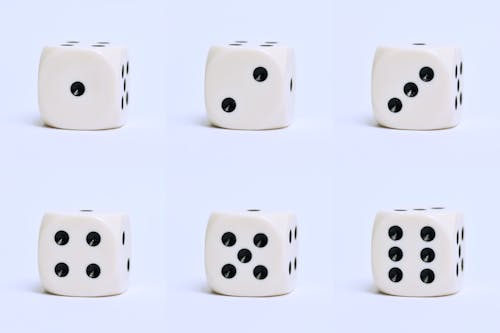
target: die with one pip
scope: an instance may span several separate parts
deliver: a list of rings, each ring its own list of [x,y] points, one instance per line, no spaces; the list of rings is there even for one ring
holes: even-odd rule
[[[115,128],[123,126],[126,121],[129,98],[129,74],[130,66],[126,49],[106,42],[99,42],[92,44],[86,44],[76,41],[70,41],[59,45],[45,47],[42,52],[39,67],[38,88],[39,110],[43,121],[46,125],[57,128],[79,130],[99,130]]]

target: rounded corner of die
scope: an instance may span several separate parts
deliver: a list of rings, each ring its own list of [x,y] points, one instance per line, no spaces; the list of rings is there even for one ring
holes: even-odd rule
[[[222,288],[218,288],[218,287],[209,283],[207,283],[207,285],[205,287],[206,292],[213,295],[226,296],[235,296]]]
[[[396,49],[394,46],[384,45],[377,45],[373,53],[373,66],[375,67],[376,64],[378,64],[378,62],[386,56],[391,53]]]
[[[270,126],[269,130],[275,130],[284,129],[289,127],[293,125],[294,121],[294,116],[292,115],[288,116],[290,117],[286,117],[281,121],[280,121],[273,125],[275,126]]]
[[[378,210],[375,214],[374,220],[373,224],[375,225],[380,223],[385,219],[387,215],[387,211],[385,210]]]
[[[215,281],[215,277],[212,273],[210,269],[209,263],[206,260],[205,265],[205,270],[206,280],[204,286],[207,292],[211,293],[220,294],[224,294],[224,292],[218,285]]]
[[[231,127],[217,119],[217,118],[214,114],[216,113],[213,111],[210,110],[212,109],[207,108],[207,125],[210,127],[218,129],[232,129]]]
[[[123,115],[116,120],[108,124],[104,124],[101,126],[95,125],[97,126],[88,126],[88,128],[82,128],[82,130],[98,131],[115,130],[119,129],[123,127],[127,124],[127,119],[125,115]]]
[[[41,127],[52,128],[58,128],[56,123],[52,122],[47,114],[48,114],[47,110],[44,108],[40,107],[39,111],[40,113],[39,123]]]
[[[221,47],[218,45],[211,45],[208,47],[207,54],[207,58],[209,58],[215,54],[218,50],[220,50]]]
[[[41,229],[45,227],[52,222],[57,220],[60,216],[60,214],[53,211],[48,211],[44,213],[43,213],[41,221]]]
[[[296,213],[295,212],[287,211],[284,213],[289,221],[289,222],[293,224],[297,224],[298,222],[298,218]]]
[[[40,64],[43,64],[44,61],[50,57],[53,53],[57,52],[57,48],[53,46],[50,46],[46,45],[48,46],[43,46],[40,52],[40,56],[39,61],[40,59]]]
[[[373,53],[373,55],[374,59],[378,59],[381,55],[387,51],[388,47],[386,46],[381,45],[377,45],[374,50]]]
[[[49,220],[54,214],[53,212],[47,212],[49,211],[45,212],[44,212],[42,216],[42,222],[45,221]]]
[[[386,120],[384,117],[382,117],[380,113],[382,113],[375,107],[377,106],[373,106],[373,123],[375,127],[383,128],[387,129],[390,128],[394,128],[391,122]]]
[[[208,68],[210,63],[222,52],[226,49],[226,47],[219,45],[211,45],[208,49],[206,59],[206,67]]]
[[[118,212],[117,215],[122,223],[127,226],[130,226],[131,222],[130,216],[127,213],[123,212]]]
[[[207,221],[205,231],[205,238],[206,244],[204,245],[208,246],[208,240],[211,234],[218,223],[223,219],[224,213],[218,211],[214,211],[210,213],[210,214]]]
[[[379,295],[386,296],[403,296],[401,295],[400,295],[389,288],[387,288],[384,286],[383,285],[374,283],[372,286],[372,292]]]
[[[57,296],[62,296],[62,294],[58,293],[56,289],[51,288],[48,284],[42,281],[40,281],[40,283],[37,287],[37,291],[41,293],[42,294]]]
[[[461,118],[462,117],[458,116],[450,122],[446,124],[445,124],[440,128],[437,129],[443,129],[443,130],[456,128],[457,127],[461,124]]]
[[[40,263],[39,270],[39,282],[37,286],[37,291],[43,294],[50,295],[55,295],[64,296],[64,295],[50,279],[46,273],[49,273],[44,271],[42,266]]]
[[[209,215],[207,225],[211,225],[219,218],[220,214],[220,212],[215,211],[211,211]]]
[[[70,129],[65,126],[56,120],[53,120],[51,116],[49,115],[49,111],[41,111],[41,115],[40,119],[42,126],[51,129]]]
[[[124,281],[123,281],[120,286],[117,287],[116,290],[111,290],[108,292],[103,292],[98,295],[90,297],[110,297],[117,296],[121,295],[125,293],[129,290],[129,285],[128,280]]]

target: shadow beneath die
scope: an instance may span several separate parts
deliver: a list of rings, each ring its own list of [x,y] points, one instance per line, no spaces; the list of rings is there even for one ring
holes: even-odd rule
[[[236,132],[265,132],[282,131],[287,129],[291,127],[292,124],[288,125],[288,126],[272,128],[258,129],[249,129],[222,127],[213,124],[208,121],[208,119],[199,117],[195,123],[199,126],[211,129]]]
[[[210,123],[206,117],[198,117],[196,120],[196,124],[202,127],[211,128],[218,128]]]
[[[363,117],[362,121],[361,122],[366,126],[374,128],[384,129],[386,127],[379,125],[373,117]]]
[[[206,282],[198,282],[191,288],[190,288],[192,291],[198,294],[202,294],[207,296],[222,297],[242,298],[246,298],[245,297],[235,296],[230,295],[220,294],[214,291],[210,288]]]
[[[398,128],[388,127],[378,124],[373,116],[370,117],[366,116],[359,120],[359,123],[364,125],[365,126],[384,130],[388,130],[396,132],[405,132],[403,133],[412,132],[436,132],[443,131],[452,130],[460,126],[447,127],[431,129],[410,129]]]
[[[363,280],[364,281],[353,281],[343,288],[347,290],[347,289],[351,290],[351,292],[361,293],[365,294],[378,295],[382,296],[387,294],[382,293],[371,280],[367,281]]]
[[[39,118],[30,118],[30,119],[26,121],[29,125],[40,128],[45,129],[64,132],[97,132],[114,131],[119,130],[127,126],[127,127],[131,127],[131,125],[126,124],[122,126],[118,127],[105,128],[101,129],[80,129],[64,128],[54,127],[46,124]]]
[[[44,123],[40,117],[32,117],[34,118],[29,118],[26,122],[30,125],[36,127],[44,129],[55,130],[60,130],[62,131],[64,129],[53,127]]]
[[[394,129],[383,126],[378,123],[373,115],[371,109],[370,111],[366,113],[366,116],[365,113],[361,119],[360,117],[359,123],[365,126],[373,128],[389,130],[394,130]]]
[[[372,283],[368,284],[366,284],[363,289],[364,292],[369,294],[382,296],[387,295],[378,290],[378,288]]]
[[[191,297],[206,296],[220,296],[220,294],[215,293],[209,286],[206,281],[184,281],[183,283],[176,286],[169,286],[167,289],[167,293],[177,294],[177,295],[181,294],[185,296]]]
[[[228,128],[220,127],[211,123],[206,117],[199,117],[196,121],[197,125],[203,127],[210,129],[218,130],[233,131],[240,131],[242,130]]]
[[[25,291],[31,293],[41,295],[52,295],[46,291],[39,282],[28,282],[19,287],[21,288]]]
[[[193,291],[200,294],[216,296],[218,295],[217,293],[213,292],[205,282],[198,282],[194,287],[193,285],[192,291]]]
[[[42,118],[39,117],[34,117],[27,120],[27,123],[35,127],[44,128],[52,128],[48,126],[40,119]]]

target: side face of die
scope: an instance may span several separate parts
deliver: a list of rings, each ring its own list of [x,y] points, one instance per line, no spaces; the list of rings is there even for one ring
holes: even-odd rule
[[[131,248],[130,225],[127,215],[119,214],[97,214],[90,212],[80,213],[47,213],[44,217],[40,229],[38,251],[39,272],[41,283],[45,290],[53,294],[72,296],[93,297],[115,295],[124,292],[128,286]]]
[[[453,47],[433,47],[419,44],[406,47],[378,47],[374,59],[372,77],[372,102],[374,115],[378,123],[383,126],[396,129],[425,130],[443,129],[456,126],[460,121],[462,111],[463,95],[463,63],[460,49]]]
[[[49,46],[44,48],[41,55],[39,69],[38,88],[39,108],[43,122],[49,126],[63,129],[84,130],[98,130],[115,128],[123,126],[126,122],[129,97],[129,74],[130,66],[126,48],[114,46],[105,42],[87,45],[77,42],[69,42],[56,46]]]
[[[217,293],[227,295],[257,297],[282,295],[291,292],[296,286],[298,241],[297,236],[297,223],[295,218],[292,214],[284,213],[265,213],[258,211],[250,211],[239,213],[213,213],[209,220],[206,233],[205,254],[205,265],[208,283],[211,289]]]
[[[424,297],[449,295],[458,292],[462,285],[464,265],[464,228],[462,215],[440,208],[429,209],[382,211],[377,214],[373,228],[372,247],[372,267],[375,284],[380,291],[389,295]]]
[[[223,46],[215,46],[210,49],[206,65],[205,88],[205,98],[207,115],[209,120],[213,125],[224,128],[247,130],[260,130],[282,128],[290,125],[293,119],[294,105],[295,58],[293,49],[274,42],[269,42],[262,44],[251,44],[240,41]]]

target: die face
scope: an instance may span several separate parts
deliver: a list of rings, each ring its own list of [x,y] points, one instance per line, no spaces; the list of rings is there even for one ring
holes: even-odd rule
[[[268,44],[253,44],[238,42],[223,46],[215,46],[210,49],[206,65],[205,92],[206,109],[209,121],[215,126],[232,129],[255,130],[260,130],[280,128],[288,126],[292,122],[294,106],[294,80],[295,62],[293,49],[269,42]]]
[[[130,236],[130,226],[127,216],[120,214],[104,214],[82,213],[75,214],[59,213],[49,213],[44,216],[40,231],[38,252],[39,260],[39,270],[42,286],[50,293],[68,296],[82,296],[86,297],[99,296],[106,296],[119,294],[126,290],[129,278],[131,245]]]
[[[447,295],[455,293],[460,290],[462,283],[464,252],[464,238],[463,219],[460,214],[440,209],[429,209],[431,210],[392,211],[381,212],[377,215],[373,229],[372,248],[372,267],[375,284],[379,290],[387,294],[403,296],[414,296],[418,297]]]
[[[383,126],[397,129],[428,130],[448,128],[456,126],[460,122],[463,99],[463,63],[460,49],[449,47],[432,47],[424,45],[414,45],[407,47],[381,47],[377,49],[374,60],[372,78],[372,96],[373,112],[378,123]]]
[[[127,117],[129,74],[130,66],[126,49],[106,44],[98,44],[86,45],[74,42],[44,48],[40,60],[38,85],[39,95],[39,107],[42,119],[46,125],[58,128],[81,130],[96,130],[120,127],[125,123]]]
[[[208,283],[212,290],[220,294],[236,296],[252,296],[257,297],[283,295],[290,292],[294,289],[296,281],[297,259],[297,227],[295,218],[289,214],[267,214],[259,212],[248,212],[244,213],[213,213],[207,226],[205,250],[205,264]]]
[[[442,217],[443,219],[447,219],[450,226],[452,226],[452,238],[455,242],[453,247],[452,245],[452,259],[450,263],[452,266],[451,268],[455,275],[458,279],[457,284],[457,292],[461,287],[463,282],[462,275],[464,274],[465,264],[465,249],[466,245],[465,238],[465,230],[463,216],[460,214],[453,215],[447,215]]]

